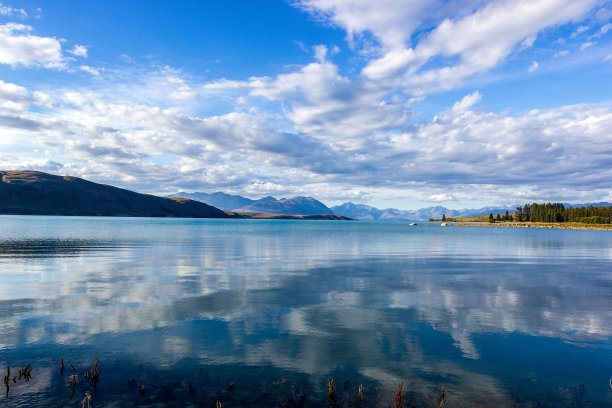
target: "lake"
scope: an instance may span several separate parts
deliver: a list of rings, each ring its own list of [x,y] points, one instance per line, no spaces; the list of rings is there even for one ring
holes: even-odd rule
[[[399,383],[403,383],[404,406],[438,407],[443,386],[446,407],[612,407],[612,232],[522,228],[470,227],[346,221],[233,220],[78,217],[0,216],[0,374],[11,373],[0,397],[0,406],[81,407],[89,394],[91,407],[149,406],[215,407],[218,400],[224,407],[382,407],[393,406]],[[333,379],[336,400],[329,401],[328,379]],[[29,363],[30,380],[18,376]],[[97,357],[99,378],[90,379]]]

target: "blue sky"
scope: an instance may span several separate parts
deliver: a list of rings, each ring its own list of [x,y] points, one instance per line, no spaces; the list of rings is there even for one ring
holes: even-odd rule
[[[0,1],[0,169],[30,169],[78,176],[143,192],[165,194],[180,191],[222,191],[250,197],[312,195],[330,206],[348,201],[410,210],[435,205],[458,208],[513,204],[544,200],[571,202],[612,201],[612,1],[589,0],[410,1],[325,0],[196,2],[138,1]]]

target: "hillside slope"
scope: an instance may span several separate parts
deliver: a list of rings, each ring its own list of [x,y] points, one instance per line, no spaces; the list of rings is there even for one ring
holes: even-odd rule
[[[111,186],[99,184],[75,177],[54,175],[32,171],[0,171],[0,214],[66,215],[91,216],[119,216],[164,217],[223,218],[230,217],[224,211],[197,201],[185,199],[174,199],[142,194]]]

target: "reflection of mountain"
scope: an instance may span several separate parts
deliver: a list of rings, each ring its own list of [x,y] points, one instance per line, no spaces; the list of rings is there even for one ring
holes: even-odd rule
[[[0,213],[7,214],[66,215],[83,216],[119,216],[164,217],[229,218],[226,213],[216,208],[197,201],[182,199],[173,199],[141,194],[111,186],[99,184],[74,177],[64,177],[33,171],[0,171]]]

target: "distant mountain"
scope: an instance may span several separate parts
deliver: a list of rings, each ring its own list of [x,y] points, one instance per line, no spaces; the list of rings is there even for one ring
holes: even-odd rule
[[[167,196],[171,198],[181,197],[199,201],[226,211],[230,211],[236,208],[247,206],[257,201],[237,195],[231,195],[221,192],[217,192],[210,194],[202,192],[188,193],[180,192]]]
[[[335,206],[330,209],[336,214],[338,214],[355,219],[366,220],[377,220],[383,212],[383,211],[373,207],[362,204],[356,204],[350,202]]]
[[[219,209],[200,202],[183,198],[166,198],[138,193],[112,186],[99,184],[75,177],[54,175],[32,171],[0,171],[0,214],[70,215],[75,216],[128,216],[151,217],[227,218],[231,216]]]
[[[272,214],[310,215],[329,214],[333,214],[332,210],[319,201],[311,197],[297,197],[289,199],[285,198],[278,200],[272,197],[266,197],[248,205],[237,209],[233,209],[234,212],[250,212]]]
[[[572,204],[566,203],[564,203],[565,208],[566,207],[586,207],[590,206],[599,207],[608,207],[612,206],[612,203],[608,202],[598,202],[596,203]]]
[[[512,212],[515,208],[507,207],[485,207],[478,209],[471,209],[453,210],[440,206],[436,206],[414,210],[401,210],[390,208],[382,210],[377,208],[361,204],[356,204],[348,202],[338,206],[331,207],[331,210],[336,214],[355,219],[364,220],[391,221],[426,221],[431,218],[438,219],[444,214],[447,218],[452,217],[458,217],[484,215],[491,213],[503,213],[507,210]]]

